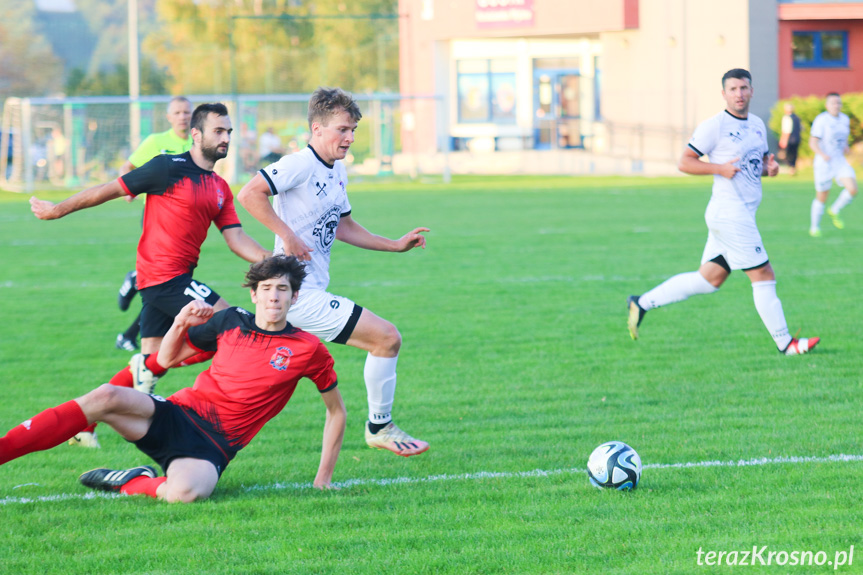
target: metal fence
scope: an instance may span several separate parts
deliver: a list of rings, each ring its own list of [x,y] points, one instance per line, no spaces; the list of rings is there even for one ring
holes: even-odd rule
[[[353,175],[441,174],[446,182],[450,172],[483,174],[529,173],[544,174],[672,173],[690,133],[675,127],[594,121],[581,149],[534,150],[536,137],[526,136],[520,148],[480,153],[474,149],[451,152],[453,140],[447,102],[441,97],[372,94],[355,96],[363,113],[346,164]],[[4,106],[0,133],[0,186],[8,190],[29,192],[46,187],[80,188],[114,179],[131,152],[146,135],[169,129],[165,113],[170,97],[144,97],[134,101],[127,97],[7,99]],[[234,131],[229,156],[217,164],[217,171],[232,184],[243,184],[273,158],[265,159],[260,148],[261,136],[270,129],[280,140],[282,154],[302,149],[308,140],[307,107],[308,95],[191,96],[193,105],[205,102],[222,101],[230,108]],[[421,136],[431,141],[418,142],[414,124],[418,117],[435,118],[435,133]]]
[[[134,101],[126,97],[53,98],[10,98],[5,101],[0,129],[0,183],[5,189],[30,192],[37,188],[54,187],[74,188],[112,180],[138,143],[149,134],[170,129],[165,116],[170,96],[144,97]],[[193,106],[205,102],[221,101],[227,105],[231,114],[234,131],[229,156],[217,165],[217,170],[232,184],[245,182],[269,161],[262,159],[259,148],[261,136],[269,129],[279,138],[284,154],[303,148],[309,137],[307,114],[308,94],[294,95],[190,96]],[[401,150],[402,111],[405,102],[422,100],[442,109],[439,98],[377,94],[355,95],[363,113],[347,163],[353,173],[368,175],[392,174],[393,159]],[[140,118],[138,127],[132,125],[130,118]]]

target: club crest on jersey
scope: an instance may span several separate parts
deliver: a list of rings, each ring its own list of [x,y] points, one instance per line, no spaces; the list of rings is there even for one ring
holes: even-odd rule
[[[222,209],[224,202],[224,193],[222,189],[217,189],[217,203],[218,209]]]
[[[325,190],[327,185],[325,182],[321,183],[322,182],[315,182],[314,184],[315,186],[318,190],[316,194],[316,196],[320,196],[322,193],[325,197],[327,195]]]
[[[323,215],[318,219],[314,226],[313,233],[319,246],[324,252],[328,252],[335,239],[336,231],[340,218],[340,206],[333,206]]]
[[[732,139],[737,142],[741,141],[743,138],[740,131],[735,132],[729,132],[728,135]]]
[[[762,174],[762,153],[760,149],[753,149],[746,153],[742,160],[738,164],[741,170],[750,181],[759,182]]]
[[[275,369],[279,371],[285,371],[288,367],[290,363],[290,359],[292,355],[292,351],[286,347],[278,347],[276,351],[270,360],[270,365]]]

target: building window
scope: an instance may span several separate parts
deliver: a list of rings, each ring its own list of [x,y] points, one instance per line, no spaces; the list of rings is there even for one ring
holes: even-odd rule
[[[815,68],[848,67],[848,31],[794,31],[792,38],[793,64],[794,68]]]
[[[516,122],[516,86],[515,60],[484,60],[459,60],[457,64],[458,116],[460,123],[488,123],[511,124]]]

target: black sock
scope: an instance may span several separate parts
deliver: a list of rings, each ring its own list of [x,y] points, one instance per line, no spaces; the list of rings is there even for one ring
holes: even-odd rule
[[[123,334],[124,337],[132,341],[136,341],[140,331],[140,324],[141,314],[140,311],[136,318],[127,329]]]
[[[385,423],[381,424],[371,423],[373,422],[369,421],[368,424],[369,431],[373,434],[375,434],[388,425],[389,425],[390,422]]]

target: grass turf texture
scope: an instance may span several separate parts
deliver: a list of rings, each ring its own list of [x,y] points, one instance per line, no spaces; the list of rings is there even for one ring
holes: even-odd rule
[[[352,185],[354,218],[376,233],[396,237],[420,224],[429,227],[428,248],[401,255],[366,252],[340,243],[334,246],[331,291],[347,296],[397,324],[404,338],[394,419],[409,432],[432,443],[429,453],[408,459],[367,449],[361,436],[366,407],[362,371],[364,352],[331,345],[350,420],[334,481],[565,469],[549,476],[472,478],[384,485],[369,482],[326,493],[290,485],[311,482],[318,463],[324,408],[309,382],[302,383],[291,402],[231,464],[209,502],[172,507],[146,498],[91,498],[75,478],[92,467],[130,467],[148,460],[103,424],[100,428],[101,451],[61,446],[0,466],[0,573],[682,573],[727,571],[696,565],[696,550],[745,550],[766,545],[774,551],[840,551],[859,546],[861,462],[647,470],[637,491],[629,494],[596,491],[581,471],[594,447],[613,438],[633,445],[647,464],[862,453],[858,437],[861,353],[859,298],[863,208],[852,203],[841,233],[825,222],[823,239],[807,237],[811,182],[804,177],[767,180],[759,220],[791,331],[824,339],[812,355],[787,359],[777,353],[753,306],[749,281],[736,271],[719,293],[649,312],[637,343],[628,339],[624,298],[644,291],[673,274],[697,268],[706,234],[702,216],[709,194],[709,178],[458,178],[450,185],[404,183]],[[142,206],[117,201],[49,223],[33,219],[24,195],[0,194],[0,386],[0,433],[40,411],[106,382],[130,357],[112,345],[141,304],[124,314],[116,308],[116,289],[133,263]],[[245,268],[213,230],[195,274],[234,305],[249,306],[248,292],[239,287]],[[193,382],[197,367],[174,370],[157,385],[163,396]],[[271,235],[241,211],[246,230],[267,246]],[[20,504],[19,500],[64,494],[73,498]],[[832,572],[827,565],[798,568],[792,572]],[[775,565],[751,568],[746,572],[786,572]],[[840,572],[861,572],[863,555]]]

